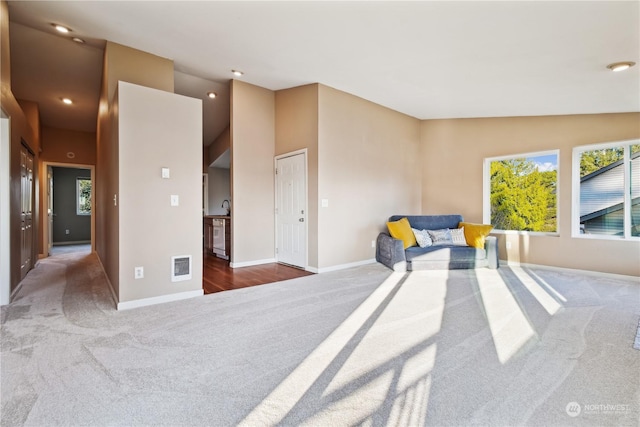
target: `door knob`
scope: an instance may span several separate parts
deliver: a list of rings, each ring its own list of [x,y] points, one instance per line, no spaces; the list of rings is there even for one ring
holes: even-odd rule
[[[299,221],[300,222],[304,222],[304,218],[300,218]]]

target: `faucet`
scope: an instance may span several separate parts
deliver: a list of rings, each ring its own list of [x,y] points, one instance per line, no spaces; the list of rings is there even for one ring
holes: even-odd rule
[[[230,207],[230,201],[226,199],[222,202],[222,203],[221,207],[224,208],[225,206],[225,201],[227,204],[227,215],[230,215],[231,208]]]

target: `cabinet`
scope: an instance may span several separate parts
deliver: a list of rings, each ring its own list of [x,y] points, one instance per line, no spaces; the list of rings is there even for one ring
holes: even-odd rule
[[[204,249],[207,254],[213,254],[213,218],[205,217],[204,220]]]
[[[229,216],[204,216],[204,247],[205,253],[213,255],[228,260],[230,257],[230,244],[231,240],[230,236],[231,232],[230,221],[231,220]]]

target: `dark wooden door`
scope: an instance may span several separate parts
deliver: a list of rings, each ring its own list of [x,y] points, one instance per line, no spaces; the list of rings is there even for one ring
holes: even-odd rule
[[[34,203],[33,199],[34,195],[34,156],[26,147],[21,146],[21,161],[20,165],[21,169],[21,230],[20,228],[21,250],[20,281],[24,278],[33,265],[33,207]]]

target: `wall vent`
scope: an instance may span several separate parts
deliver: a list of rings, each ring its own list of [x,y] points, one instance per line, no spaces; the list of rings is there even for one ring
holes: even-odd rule
[[[188,280],[192,279],[192,259],[191,255],[185,255],[181,256],[172,256],[171,273],[171,278],[172,282]]]

